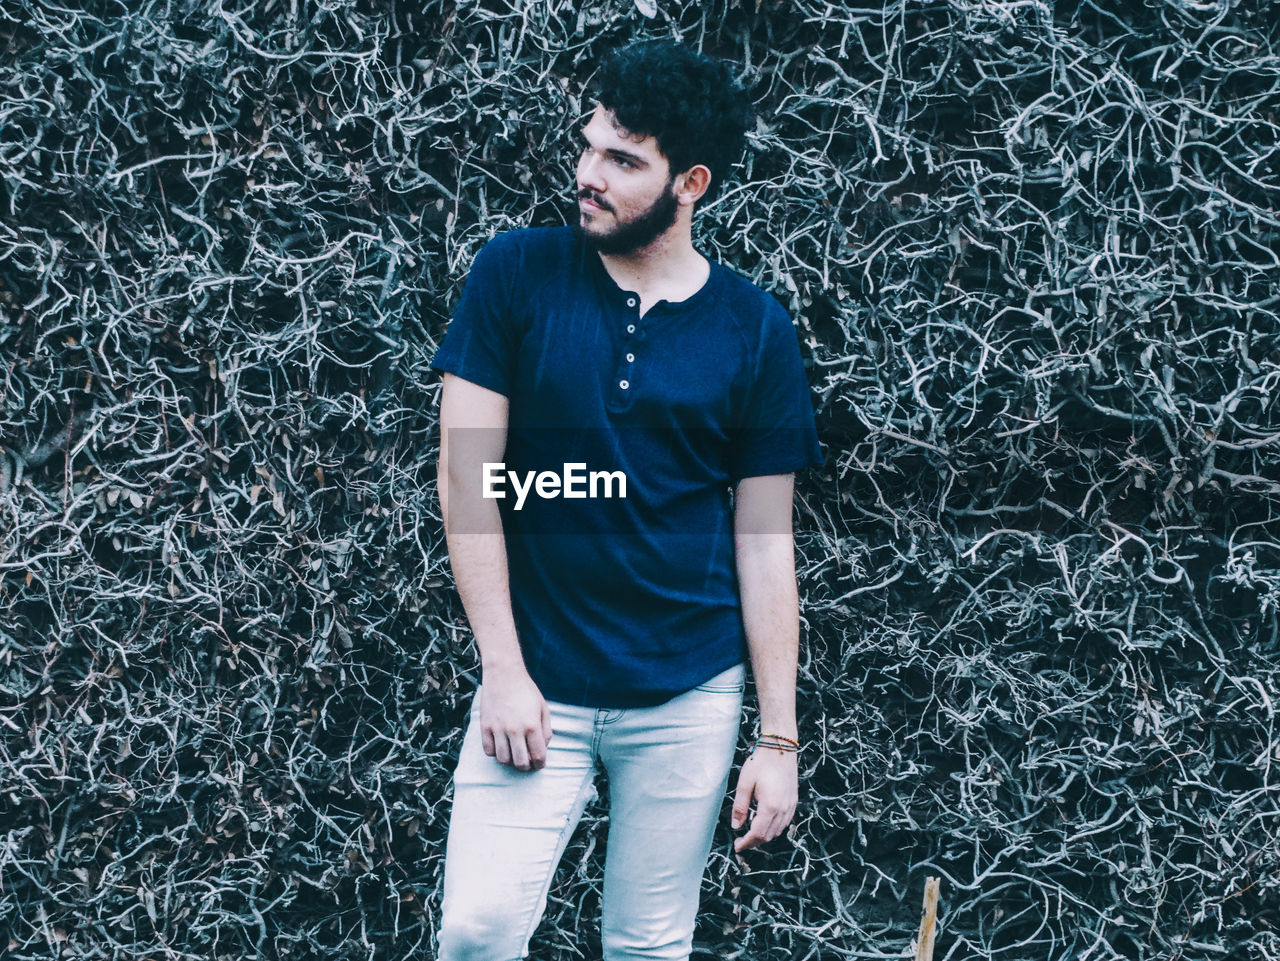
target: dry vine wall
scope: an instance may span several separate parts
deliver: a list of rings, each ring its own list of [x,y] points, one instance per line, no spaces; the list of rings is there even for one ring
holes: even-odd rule
[[[478,665],[447,563],[434,487],[438,380],[427,372],[474,254],[495,232],[572,217],[573,139],[584,84],[604,51],[638,36],[673,36],[737,63],[761,114],[727,192],[698,217],[694,242],[788,303],[802,341],[828,464],[797,479],[797,540],[802,606],[800,808],[789,835],[739,859],[724,818],[706,874],[694,958],[821,959],[900,957],[911,950],[925,876],[943,879],[937,959],[1280,959],[1280,406],[1280,27],[1264,2],[666,2],[221,2],[0,0],[0,951],[12,959],[431,958],[452,770]],[[575,834],[531,950],[535,961],[597,957],[604,795]]]

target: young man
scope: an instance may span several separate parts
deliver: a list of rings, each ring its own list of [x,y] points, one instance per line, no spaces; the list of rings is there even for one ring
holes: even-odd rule
[[[440,491],[451,564],[480,655],[482,672],[455,772],[438,956],[443,961],[522,959],[541,915],[556,866],[603,769],[611,795],[602,902],[604,960],[689,958],[701,882],[737,741],[748,655],[756,684],[762,733],[738,777],[730,824],[750,827],[733,845],[739,852],[775,838],[792,820],[797,798],[795,683],[799,623],[791,519],[794,471],[822,461],[800,351],[791,321],[777,299],[693,248],[690,227],[695,204],[712,196],[741,152],[752,109],[726,65],[673,42],[647,42],[617,52],[596,74],[577,172],[578,217],[575,226],[518,230],[496,236],[477,256],[446,338],[431,363],[442,372]],[[617,481],[610,496],[572,481],[571,464]]]

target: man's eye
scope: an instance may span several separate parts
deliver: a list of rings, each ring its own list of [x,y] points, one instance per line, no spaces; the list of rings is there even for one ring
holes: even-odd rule
[[[625,168],[636,168],[635,162],[620,156],[611,156],[609,159]],[[585,143],[581,148],[580,156],[584,156],[594,150],[589,143]]]

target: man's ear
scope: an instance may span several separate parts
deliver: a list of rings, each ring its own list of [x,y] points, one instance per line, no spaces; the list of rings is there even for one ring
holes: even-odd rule
[[[690,205],[697,201],[706,191],[710,183],[712,175],[708,167],[698,163],[677,177],[676,184],[676,194],[678,202],[682,205]]]

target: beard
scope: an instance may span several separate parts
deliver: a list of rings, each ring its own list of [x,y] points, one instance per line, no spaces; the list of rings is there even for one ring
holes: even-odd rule
[[[578,219],[574,224],[574,231],[580,241],[600,253],[610,255],[627,255],[650,244],[662,234],[675,222],[679,206],[675,193],[670,189],[674,182],[673,177],[650,206],[632,220],[619,224],[611,231],[601,234],[588,233],[582,226],[580,210]],[[603,210],[591,216],[597,218],[605,214]]]

